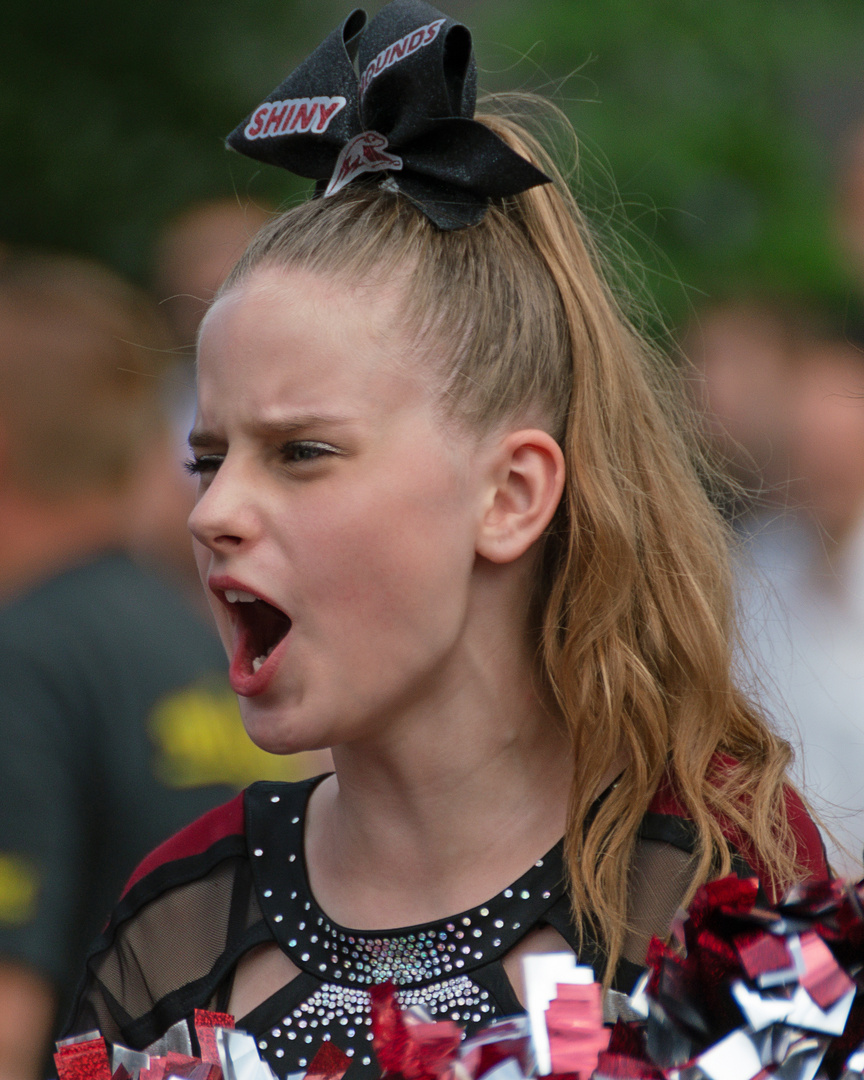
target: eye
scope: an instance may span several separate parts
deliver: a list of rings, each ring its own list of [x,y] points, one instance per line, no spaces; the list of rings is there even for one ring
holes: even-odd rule
[[[312,440],[293,440],[282,445],[278,450],[287,463],[293,464],[313,461],[328,456],[338,455],[340,451],[335,447],[329,444]]]
[[[208,454],[192,458],[184,462],[185,469],[192,475],[204,475],[217,471],[224,459],[224,455],[212,454]]]

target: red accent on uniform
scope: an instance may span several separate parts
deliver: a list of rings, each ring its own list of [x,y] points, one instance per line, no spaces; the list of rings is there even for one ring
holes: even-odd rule
[[[244,798],[245,792],[241,792],[230,801],[209,811],[164,842],[146,857],[135,870],[123,890],[123,896],[137,882],[162,865],[202,853],[218,841],[231,835],[241,835],[245,832],[244,809]]]
[[[790,825],[797,842],[797,856],[805,875],[804,880],[824,880],[830,877],[823,841],[816,825],[810,816],[800,796],[790,785],[784,787],[786,809]],[[647,808],[649,813],[674,816],[690,820],[690,815],[680,796],[676,791],[672,777],[667,773]],[[766,869],[748,841],[734,826],[721,820],[720,824],[723,834],[737,849],[759,878],[773,903],[780,897],[772,896]],[[729,755],[717,754],[715,758],[714,772],[732,768],[737,763]]]

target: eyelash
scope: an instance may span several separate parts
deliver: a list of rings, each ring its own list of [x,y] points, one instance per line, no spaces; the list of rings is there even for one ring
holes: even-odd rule
[[[340,451],[328,444],[312,440],[292,440],[279,447],[279,453],[288,464],[297,464],[316,460],[320,457],[335,455]],[[210,454],[189,459],[183,463],[185,468],[191,475],[200,475],[218,470],[225,455]],[[314,452],[307,456],[302,453],[310,450]]]
[[[200,475],[218,469],[219,465],[223,459],[223,455],[203,455],[200,457],[187,459],[183,464],[185,469],[192,475]]]

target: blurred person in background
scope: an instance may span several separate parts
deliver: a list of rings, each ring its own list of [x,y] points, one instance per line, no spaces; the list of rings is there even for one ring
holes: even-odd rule
[[[195,202],[166,222],[157,240],[153,263],[153,289],[182,349],[191,355],[194,349],[199,324],[216,292],[255,234],[271,215],[270,209],[251,203],[242,203],[234,199],[216,199]]]
[[[786,735],[801,746],[795,775],[837,841],[828,851],[836,871],[860,877],[864,830],[864,351],[846,339],[815,337],[800,340],[795,362],[780,393],[788,418],[788,509],[784,516],[775,511],[771,528],[752,532],[741,556],[740,577],[745,655],[753,656],[744,674],[767,709],[783,727],[793,722]]]
[[[164,440],[157,452],[163,456],[162,468],[151,468],[139,480],[130,500],[130,521],[135,539],[136,555],[155,562],[202,612],[210,616],[198,576],[186,521],[195,501],[197,485],[193,478],[177,465],[188,455],[187,436],[194,420],[195,406],[194,349],[198,326],[221,283],[270,212],[259,205],[228,199],[196,201],[166,222],[155,241],[151,269],[152,289],[177,345],[178,360],[162,382],[172,437]]]
[[[850,267],[857,278],[862,291],[864,291],[864,117],[847,132],[842,146],[834,196],[834,222],[837,239]]]
[[[134,864],[165,837],[254,778],[294,778],[309,773],[313,763],[264,755],[247,740],[226,676],[224,652],[214,632],[175,590],[123,553],[141,540],[129,534],[148,512],[131,514],[129,501],[159,489],[173,437],[163,414],[171,341],[151,301],[106,270],[84,260],[36,253],[11,253],[0,266],[0,741],[0,1078],[30,1080],[40,1075],[54,1025],[62,1019],[86,952]]]
[[[691,387],[699,415],[703,417],[707,434],[735,488],[725,497],[723,509],[735,527],[744,532],[764,530],[783,511],[787,498],[790,428],[789,405],[789,375],[794,364],[801,333],[799,321],[785,305],[773,300],[740,297],[706,308],[691,325],[683,339],[683,349],[691,368]]]

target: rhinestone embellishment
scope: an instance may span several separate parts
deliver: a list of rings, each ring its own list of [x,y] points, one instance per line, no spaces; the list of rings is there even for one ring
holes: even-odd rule
[[[285,785],[265,783],[249,789],[256,794],[247,805],[247,834],[256,898],[274,939],[313,984],[290,982],[261,1009],[272,1009],[256,1035],[277,1078],[306,1067],[323,1040],[331,1039],[353,1059],[350,1074],[355,1080],[372,1080],[378,1073],[371,1044],[369,988],[376,983],[393,982],[402,1007],[420,1006],[435,1019],[453,1020],[472,1034],[478,1026],[496,1018],[500,1007],[484,987],[483,968],[500,959],[563,898],[561,853],[557,848],[534,863],[518,880],[477,908],[429,924],[392,930],[358,931],[333,923],[317,905],[307,880],[303,855],[304,805],[312,784]]]
[[[267,811],[261,817],[262,830],[256,830],[253,867],[263,911],[283,947],[304,949],[292,959],[330,986],[330,993],[361,994],[373,984],[391,981],[404,992],[435,989],[424,985],[434,981],[440,986],[465,979],[470,971],[499,958],[519,940],[521,927],[531,928],[560,895],[560,860],[538,859],[516,883],[485,904],[448,920],[403,930],[359,932],[335,925],[315,906],[304,877],[302,860],[303,818],[295,800],[283,798],[269,790],[266,797]]]
[[[351,1056],[360,1052],[372,1040],[369,991],[325,983],[281,1020],[281,1024],[270,1031],[268,1036],[277,1057],[283,1057],[282,1045],[298,1041],[306,1045],[331,1036]],[[491,1018],[493,1011],[488,992],[465,975],[428,986],[399,992],[397,996],[402,1007],[421,1006],[436,1019],[451,1019],[462,1024],[478,1024]],[[322,1031],[326,1026],[330,1034]],[[263,1048],[271,1045],[265,1042]]]

